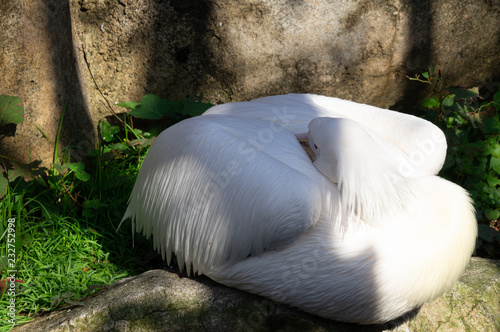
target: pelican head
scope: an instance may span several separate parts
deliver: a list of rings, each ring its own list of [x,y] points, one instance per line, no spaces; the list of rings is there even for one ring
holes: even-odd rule
[[[354,213],[368,223],[372,220],[381,220],[380,216],[400,211],[412,196],[411,188],[408,184],[404,175],[400,172],[398,167],[404,158],[404,154],[379,136],[371,133],[369,129],[350,119],[340,118],[320,117],[312,120],[309,124],[309,146],[316,156],[313,163],[317,170],[330,180],[333,184],[338,184],[339,189],[342,193],[342,205],[344,212],[350,214]]]

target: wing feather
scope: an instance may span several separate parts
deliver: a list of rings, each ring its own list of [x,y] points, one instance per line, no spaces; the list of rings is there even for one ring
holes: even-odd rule
[[[305,232],[318,220],[321,209],[321,191],[317,184],[325,179],[317,171],[292,133],[286,130],[272,130],[268,122],[252,119],[241,121],[240,117],[209,115],[182,121],[163,132],[156,140],[145,159],[133,190],[124,219],[131,217],[136,231],[141,231],[148,237],[152,235],[154,245],[169,262],[173,251],[176,255],[181,269],[185,263],[187,272],[202,273],[229,261],[234,262],[288,245]]]
[[[406,154],[419,169],[425,174],[436,175],[444,163],[447,147],[445,135],[440,129],[430,122],[414,116],[372,106],[341,99],[311,94],[288,94],[264,97],[246,102],[239,102],[217,105],[208,110],[203,114],[219,114],[234,115],[265,120],[271,122],[276,126],[282,126],[291,131],[296,135],[301,135],[307,133],[307,126],[312,119],[320,117],[339,117],[354,120],[387,140]]]

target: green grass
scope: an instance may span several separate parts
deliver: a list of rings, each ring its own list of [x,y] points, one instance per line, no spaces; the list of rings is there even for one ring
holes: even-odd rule
[[[122,129],[105,122],[99,122],[99,147],[93,151],[86,151],[88,156],[85,162],[70,162],[71,145],[62,150],[59,142],[63,117],[61,117],[58,133],[54,142],[38,127],[43,136],[54,146],[53,163],[50,168],[41,167],[38,161],[25,165],[13,162],[9,157],[1,156],[12,163],[0,165],[0,288],[4,290],[0,296],[0,332],[9,331],[13,325],[8,322],[9,304],[15,299],[15,324],[27,322],[37,315],[67,304],[78,305],[83,298],[94,295],[106,286],[126,277],[138,274],[148,269],[165,266],[158,254],[152,250],[152,244],[140,235],[132,235],[129,219],[118,228],[126,208],[128,199],[142,162],[155,135],[131,127],[128,112],[121,121]],[[124,103],[123,107],[131,107],[131,114],[144,119],[155,119],[161,121],[147,122],[151,132],[160,132],[164,127],[188,117],[199,115],[212,105],[200,102],[202,96],[194,97],[177,102],[168,101],[154,95],[146,95],[142,102]],[[5,280],[15,273],[15,293]],[[0,96],[4,101],[13,97]],[[10,122],[17,120],[11,117],[6,117]],[[15,262],[10,260],[15,254]]]
[[[53,309],[65,304],[77,304],[81,299],[101,291],[103,287],[125,277],[137,274],[146,269],[144,256],[152,250],[149,244],[141,237],[136,236],[135,247],[132,246],[130,222],[126,222],[116,231],[121,220],[138,171],[147,150],[122,146],[123,150],[104,148],[97,150],[85,170],[68,163],[45,170],[45,177],[36,177],[27,183],[21,176],[10,183],[7,193],[0,202],[0,280],[7,278],[14,269],[17,287],[15,293],[16,323],[26,322],[36,315]],[[8,322],[8,306],[12,298],[7,291],[0,298],[1,331],[8,331],[13,327]],[[8,257],[9,222],[10,217],[15,219],[15,242],[11,241],[15,248],[15,265],[9,265]],[[104,161],[110,153],[114,158]]]

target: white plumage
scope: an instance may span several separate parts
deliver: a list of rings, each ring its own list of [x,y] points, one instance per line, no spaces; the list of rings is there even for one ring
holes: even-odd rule
[[[329,97],[292,94],[262,98],[252,101],[215,106],[201,116],[183,121],[167,129],[156,139],[143,164],[132,193],[124,219],[130,217],[135,230],[153,237],[154,245],[170,263],[172,252],[176,254],[180,268],[206,275],[218,282],[264,296],[330,319],[367,324],[389,321],[439,296],[453,284],[464,270],[474,248],[477,229],[474,211],[468,195],[461,187],[435,176],[444,163],[446,144],[443,133],[429,122],[412,116]],[[317,158],[312,162],[296,138],[306,136]]]

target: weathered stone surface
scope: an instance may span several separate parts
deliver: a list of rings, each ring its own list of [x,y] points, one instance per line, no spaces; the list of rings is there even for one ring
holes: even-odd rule
[[[451,84],[479,85],[491,76],[500,78],[500,0],[483,1],[467,0],[410,1],[254,0],[243,1],[125,0],[7,0],[0,2],[0,75],[2,79],[0,93],[19,96],[26,102],[25,122],[5,135],[0,134],[0,153],[22,160],[51,158],[52,148],[33,125],[39,126],[54,141],[64,105],[66,110],[61,144],[85,147],[94,145],[95,127],[100,119],[122,109],[114,105],[115,101],[139,100],[146,93],[155,93],[167,98],[180,99],[190,94],[203,93],[206,99],[215,103],[252,99],[260,96],[293,92],[306,92],[334,96],[383,107],[415,100],[415,83],[409,82],[405,77],[422,71],[431,65],[441,69]],[[73,157],[85,154],[80,150],[75,150]]]
[[[97,296],[84,301],[84,306],[64,308],[37,318],[31,322],[13,329],[14,332],[77,331],[198,331],[202,330],[215,331],[386,331],[500,331],[500,262],[477,258],[473,258],[466,271],[454,288],[440,298],[422,307],[419,313],[415,313],[409,318],[383,326],[361,326],[330,321],[313,316],[263,298],[217,284],[205,278],[181,278],[176,274],[162,270],[149,271],[138,276],[119,281]]]
[[[25,107],[24,122],[13,129],[0,127],[0,155],[6,155],[16,160],[27,162],[34,160],[52,161],[53,146],[35,126],[39,127],[49,138],[52,142],[56,141],[56,136],[63,110],[66,110],[62,131],[62,147],[70,144],[93,147],[95,134],[95,124],[87,106],[86,81],[79,77],[76,49],[77,45],[73,40],[68,2],[53,0],[43,1],[37,0],[9,0],[0,2],[0,78],[0,94],[22,97]]]

